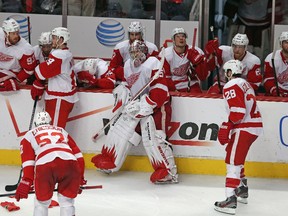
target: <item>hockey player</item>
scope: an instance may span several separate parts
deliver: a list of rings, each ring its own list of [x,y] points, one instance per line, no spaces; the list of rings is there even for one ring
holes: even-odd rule
[[[116,81],[115,78],[115,74],[108,71],[107,72],[108,67],[108,63],[100,58],[95,58],[97,59],[86,59],[81,61],[77,63],[73,66],[73,69],[77,77],[79,82],[85,84],[84,86],[92,87],[96,87],[104,89],[113,89],[115,86]]]
[[[30,76],[34,73],[34,70],[36,66],[36,62],[34,54],[33,47],[23,38],[19,34],[20,27],[18,23],[14,19],[10,18],[10,19],[4,21],[0,30],[0,51],[1,55],[0,66],[0,91],[15,91],[19,89],[18,82],[22,82],[26,80]]]
[[[206,80],[209,75],[209,72],[207,68],[205,57],[203,52],[200,48],[187,45],[186,40],[188,36],[183,28],[175,28],[172,32],[171,38],[173,41],[173,45],[165,49],[165,58],[164,67],[168,85],[170,91],[190,92],[197,93],[201,93],[200,80]]]
[[[141,139],[135,129],[139,122],[140,122],[142,141],[147,154],[154,170],[150,178],[151,182],[156,183],[177,183],[177,170],[171,148],[166,143],[166,132],[171,116],[170,106],[165,106],[169,100],[169,94],[165,79],[163,75],[162,66],[160,62],[157,58],[152,56],[148,58],[148,48],[143,41],[136,40],[130,45],[129,52],[131,56],[126,62],[121,74],[118,74],[126,84],[125,86],[121,84],[114,89],[113,94],[115,95],[116,101],[114,110],[122,108],[122,112],[110,126],[106,141],[103,146],[100,154],[93,157],[92,161],[97,168],[107,173],[115,172],[120,169],[126,157],[129,150],[132,145],[138,145]],[[149,83],[152,77],[155,78],[155,73],[158,78],[145,88],[139,97],[131,102],[131,97],[135,97],[142,88]],[[118,107],[117,104],[124,104]]]
[[[288,64],[288,31],[284,31],[286,32],[282,32],[279,38],[281,50],[279,50],[275,51],[274,63],[275,67],[275,73],[274,71],[272,63],[273,55],[273,53],[271,53],[267,56],[265,60],[264,79],[264,85],[266,92],[267,95],[274,96],[278,96],[277,92],[277,88],[279,92],[279,96],[286,97],[288,96]],[[276,75],[277,87],[275,82],[275,81],[275,77]]]
[[[53,51],[49,55],[49,59],[41,63],[36,67],[35,72],[36,79],[33,84],[31,91],[31,95],[34,100],[37,98],[41,98],[44,92],[44,82],[47,78],[48,82],[48,85],[45,92],[45,110],[48,112],[52,119],[52,125],[61,127],[65,128],[66,124],[69,114],[72,110],[74,105],[78,100],[78,95],[76,89],[76,79],[72,67],[74,65],[73,56],[67,47],[67,43],[70,38],[70,34],[67,28],[62,27],[58,27],[52,30],[52,43]]]
[[[50,125],[51,119],[47,112],[40,112],[36,114],[34,122],[36,127],[25,134],[20,144],[23,175],[16,191],[15,197],[17,201],[28,198],[28,194],[31,188],[31,185],[34,185],[35,193],[34,212],[34,216],[48,216],[48,207],[49,207],[55,186],[57,183],[58,195],[58,200],[60,207],[60,216],[71,216],[75,215],[74,199],[81,191],[80,186],[85,185],[87,181],[84,178],[84,169],[85,165],[82,153],[72,138],[63,128]]]
[[[215,202],[214,206],[215,210],[230,214],[235,214],[237,204],[237,200],[242,203],[247,204],[248,192],[247,179],[245,178],[244,167],[245,160],[250,147],[262,132],[263,128],[261,114],[256,102],[254,90],[250,84],[246,80],[241,77],[244,67],[242,63],[238,60],[229,60],[224,64],[223,69],[228,80],[223,89],[223,96],[228,112],[228,118],[227,122],[223,122],[219,130],[218,135],[219,142],[223,145],[227,144],[225,161],[226,165],[226,182],[225,186],[227,199],[220,202]]]
[[[38,40],[38,45],[37,45],[33,47],[37,64],[41,63],[47,60],[49,55],[52,50],[52,36],[51,32],[42,32]]]
[[[125,62],[130,58],[129,49],[130,45],[136,40],[139,40],[144,42],[148,48],[148,51],[149,55],[156,56],[158,55],[158,49],[156,45],[150,42],[146,41],[144,41],[144,28],[141,23],[142,22],[136,21],[132,21],[128,27],[128,40],[125,40],[121,42],[116,45],[113,51],[113,53],[109,66],[109,71],[113,71],[118,69],[116,68],[123,67]],[[118,74],[117,71],[116,74]]]
[[[246,79],[257,93],[257,91],[262,81],[262,76],[260,68],[261,63],[259,58],[248,51],[247,52],[247,47],[249,43],[248,38],[246,34],[241,34],[237,33],[232,40],[231,47],[229,46],[223,45],[219,47],[219,43],[217,39],[208,41],[205,47],[205,53],[207,58],[207,62],[209,70],[213,70],[217,67],[219,67],[219,73],[220,83],[218,82],[215,76],[214,83],[208,90],[209,94],[221,94],[221,89],[219,89],[219,84],[222,88],[226,82],[224,73],[223,66],[227,61],[235,59],[241,61],[244,66],[244,70],[242,76],[242,78]]]

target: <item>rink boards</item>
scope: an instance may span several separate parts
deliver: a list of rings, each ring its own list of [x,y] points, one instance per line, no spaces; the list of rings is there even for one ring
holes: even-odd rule
[[[223,100],[221,96],[209,97],[205,95],[191,95],[183,94],[173,94],[172,99],[172,110],[173,108],[172,120],[168,134],[170,142],[173,144],[174,153],[179,173],[208,174],[225,175],[225,165],[223,160],[225,156],[225,147],[220,145],[217,139],[218,130],[221,123],[227,119]],[[252,146],[248,155],[246,165],[246,172],[248,176],[267,177],[288,178],[287,168],[288,156],[288,129],[287,100],[280,98],[268,97],[257,97],[259,107],[262,114],[264,125],[264,133],[256,141]],[[106,91],[85,91],[78,92],[80,100],[76,103],[72,112],[69,118],[66,129],[76,141],[84,154],[87,168],[93,168],[93,164],[90,161],[91,157],[100,152],[106,137],[107,130],[101,134],[95,144],[90,138],[95,134],[103,127],[104,123],[109,121],[113,116],[112,109],[114,100],[110,90]],[[0,164],[6,164],[11,165],[20,164],[19,143],[29,126],[33,105],[29,89],[23,89],[15,93],[0,93]],[[150,172],[152,169],[142,144],[132,148],[122,170],[145,171]],[[37,111],[43,110],[44,104],[42,99],[37,105]]]

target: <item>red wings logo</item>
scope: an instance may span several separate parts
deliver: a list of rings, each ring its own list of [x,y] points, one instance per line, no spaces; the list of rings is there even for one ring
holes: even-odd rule
[[[5,54],[1,52],[0,53],[0,61],[3,62],[7,62],[13,60],[13,57]]]
[[[288,68],[286,68],[286,70],[282,72],[282,73],[278,75],[278,79],[279,83],[284,84],[282,83],[287,83],[288,81]]]
[[[130,75],[127,79],[127,83],[130,89],[132,87],[134,83],[138,80],[140,73],[141,72]]]

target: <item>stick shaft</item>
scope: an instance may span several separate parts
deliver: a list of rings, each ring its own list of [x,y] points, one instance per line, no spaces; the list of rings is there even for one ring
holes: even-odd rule
[[[97,189],[101,189],[104,187],[101,185],[93,185],[89,186],[81,186],[80,189],[84,190]],[[0,197],[14,196],[17,194],[15,193],[8,193],[4,194],[0,194]],[[35,191],[30,191],[29,194],[35,194]],[[57,189],[52,190],[55,192],[56,192],[59,190]]]

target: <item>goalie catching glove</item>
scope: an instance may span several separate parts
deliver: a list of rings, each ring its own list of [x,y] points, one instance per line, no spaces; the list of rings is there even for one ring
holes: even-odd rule
[[[142,118],[148,116],[152,114],[154,109],[157,105],[154,101],[151,100],[147,94],[143,94],[145,95],[141,96],[140,100],[137,100],[133,101],[126,106],[124,112],[125,112],[129,115],[134,118]]]
[[[218,138],[221,145],[227,144],[230,140],[230,132],[233,127],[234,124],[232,122],[228,121],[229,122],[223,122],[218,132]]]

